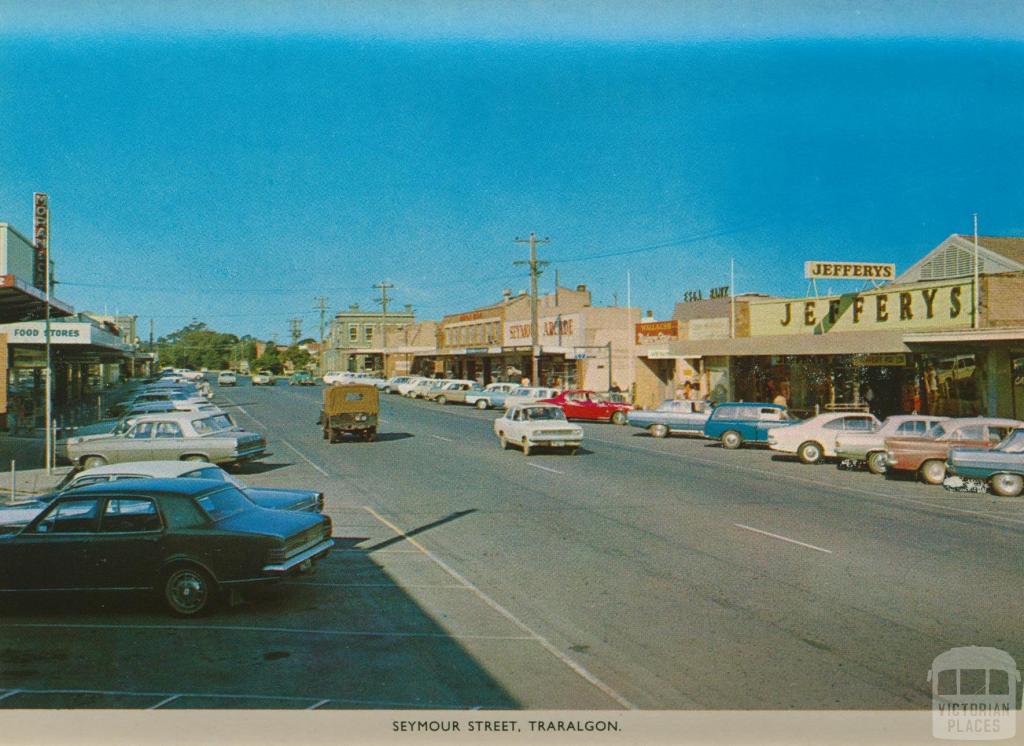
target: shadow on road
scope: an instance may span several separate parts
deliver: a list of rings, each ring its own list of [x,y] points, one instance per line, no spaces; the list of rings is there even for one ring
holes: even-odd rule
[[[232,473],[244,475],[245,474],[261,474],[273,471],[294,465],[294,462],[246,462],[239,466],[232,469]]]
[[[454,512],[444,517],[405,532],[405,536],[396,536],[386,540],[365,548],[365,552],[372,552],[403,541],[407,538],[429,530],[436,527],[460,518],[466,515],[476,512],[476,509],[468,509]]]

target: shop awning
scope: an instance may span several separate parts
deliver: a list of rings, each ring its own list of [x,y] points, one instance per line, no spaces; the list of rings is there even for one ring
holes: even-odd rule
[[[944,332],[920,333],[904,335],[904,341],[909,345],[922,344],[951,343],[993,342],[1024,341],[1024,327],[1010,327]]]
[[[50,336],[51,348],[63,361],[87,364],[115,361],[132,358],[133,350],[116,335],[87,323],[54,321],[50,325]],[[16,351],[14,358],[16,364],[28,365],[45,364],[44,354],[46,334],[46,325],[43,320],[0,324],[0,334],[6,335],[8,346]]]
[[[26,319],[38,319],[44,317],[46,312],[46,297],[44,292],[13,275],[0,275],[0,323],[20,321]],[[72,307],[51,297],[50,302],[50,312],[52,317],[63,317],[72,315],[74,312]]]
[[[908,353],[910,349],[904,342],[904,332],[863,332],[859,333],[829,333],[817,335],[801,334],[692,340],[680,340],[667,345],[668,354],[679,357],[801,355],[830,355],[872,353]]]

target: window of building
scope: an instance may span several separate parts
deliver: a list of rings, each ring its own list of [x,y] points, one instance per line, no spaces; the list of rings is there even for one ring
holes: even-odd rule
[[[355,324],[349,324],[349,342],[358,342],[358,326]]]
[[[373,326],[367,323],[364,327],[364,342],[373,342]]]

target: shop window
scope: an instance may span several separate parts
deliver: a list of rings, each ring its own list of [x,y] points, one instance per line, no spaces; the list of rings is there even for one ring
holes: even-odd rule
[[[982,367],[974,354],[929,356],[924,361],[924,372],[923,379],[927,400],[929,413],[951,416],[976,416],[983,413],[982,397],[984,392]]]

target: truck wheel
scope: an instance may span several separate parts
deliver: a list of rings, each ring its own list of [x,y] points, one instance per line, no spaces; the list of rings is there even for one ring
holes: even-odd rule
[[[799,448],[797,453],[801,461],[805,464],[811,465],[819,463],[823,457],[822,447],[816,442],[810,441],[802,444]]]
[[[929,484],[936,485],[940,485],[944,481],[946,474],[945,462],[935,459],[931,459],[923,463],[919,471],[922,480]]]
[[[885,474],[887,469],[885,451],[875,451],[867,454],[866,464],[868,469],[872,474],[881,475]]]
[[[627,417],[626,413],[620,410],[613,413],[610,419],[611,424],[618,425],[624,425],[627,421]]]
[[[1004,497],[1016,497],[1024,491],[1024,477],[1016,474],[996,474],[991,479],[991,486],[994,494]]]
[[[488,404],[487,400],[483,399],[479,399],[475,404],[477,409],[484,410],[488,409]]]
[[[367,442],[374,442],[377,440],[377,436],[376,427],[371,427],[366,432],[366,438]]]
[[[649,427],[649,432],[652,437],[659,438],[664,438],[668,436],[669,432],[668,426],[663,424],[655,424]]]
[[[721,442],[724,448],[729,449],[738,449],[742,444],[742,437],[738,432],[730,430],[722,434],[721,438]]]

